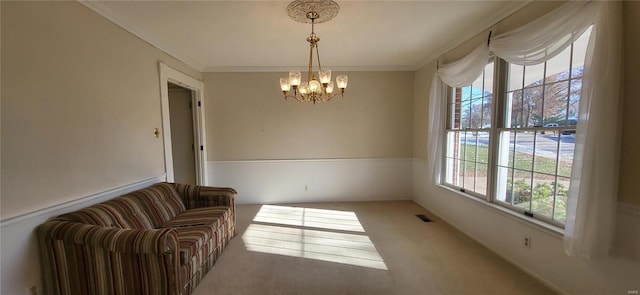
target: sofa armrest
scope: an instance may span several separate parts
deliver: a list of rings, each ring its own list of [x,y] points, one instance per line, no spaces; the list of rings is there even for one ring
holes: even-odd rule
[[[112,228],[66,221],[53,220],[38,226],[37,233],[40,250],[40,260],[45,294],[158,294],[167,295],[180,294],[180,275],[177,232],[173,229],[151,229],[145,230]]]
[[[221,206],[229,206],[233,212],[235,209],[235,200],[237,193],[233,188],[223,187],[199,186],[195,185],[174,183],[175,188],[182,199],[186,208],[191,209],[204,207]]]
[[[64,221],[51,221],[41,225],[38,229],[40,238],[56,240],[61,240],[67,243],[71,243],[93,247],[100,247],[112,252],[130,253],[137,254],[163,254],[178,250],[178,236],[176,231],[171,229],[124,229],[86,224]]]

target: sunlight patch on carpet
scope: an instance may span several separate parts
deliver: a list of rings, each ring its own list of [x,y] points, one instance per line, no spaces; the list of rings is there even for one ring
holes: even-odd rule
[[[363,228],[354,212],[320,209],[284,206],[268,205],[263,205],[257,214],[253,221],[258,222],[278,224],[298,226],[357,232],[364,232]]]
[[[249,225],[242,238],[247,250],[256,252],[304,258],[378,269],[387,270],[387,266],[368,236],[364,235],[364,230],[354,212],[307,208],[280,206],[264,205],[254,219],[254,223]]]

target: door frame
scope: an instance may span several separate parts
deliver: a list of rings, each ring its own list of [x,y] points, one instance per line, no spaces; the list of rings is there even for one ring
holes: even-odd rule
[[[208,175],[206,167],[207,159],[206,138],[204,106],[204,83],[172,68],[159,61],[162,126],[162,132],[164,143],[164,152],[166,176],[166,182],[174,182],[173,156],[172,152],[169,107],[169,96],[168,83],[172,83],[188,89],[192,92],[193,117],[195,157],[196,185],[207,185],[208,181]]]

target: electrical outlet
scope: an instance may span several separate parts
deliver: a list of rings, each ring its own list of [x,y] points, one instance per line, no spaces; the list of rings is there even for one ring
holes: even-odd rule
[[[532,240],[530,236],[525,236],[523,239],[523,245],[522,243],[524,249],[530,250],[532,245]]]
[[[308,191],[308,185],[305,185],[304,187],[305,191]]]

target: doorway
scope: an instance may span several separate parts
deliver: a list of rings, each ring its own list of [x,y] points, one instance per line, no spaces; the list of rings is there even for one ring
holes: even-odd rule
[[[169,67],[163,63],[159,63],[162,116],[162,132],[164,143],[166,178],[168,182],[172,182],[207,185],[206,156],[206,146],[203,95],[204,86],[203,82],[197,80]]]
[[[170,119],[172,152],[174,175],[174,181],[178,183],[196,184],[195,152],[193,108],[193,94],[191,90],[169,82],[168,87],[169,111]]]

